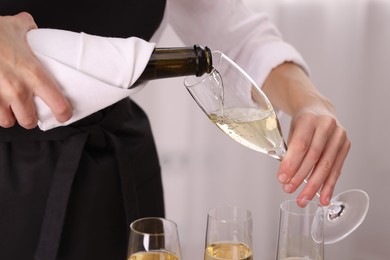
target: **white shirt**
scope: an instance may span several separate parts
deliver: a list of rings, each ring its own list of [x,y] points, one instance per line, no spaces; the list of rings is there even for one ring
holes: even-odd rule
[[[218,50],[224,53],[232,59],[250,75],[260,87],[262,86],[271,70],[277,66],[287,61],[293,62],[300,65],[308,74],[309,70],[307,65],[301,56],[294,47],[283,41],[282,36],[270,19],[268,15],[264,13],[256,13],[248,8],[242,0],[167,0],[166,14],[162,26],[164,26],[169,23],[184,43],[190,45],[196,43],[209,47],[213,50]]]

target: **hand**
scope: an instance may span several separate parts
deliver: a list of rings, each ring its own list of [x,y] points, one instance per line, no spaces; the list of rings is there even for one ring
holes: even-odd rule
[[[0,16],[0,127],[12,127],[17,122],[23,127],[27,129],[34,128],[37,124],[37,116],[33,99],[34,96],[39,96],[49,107],[58,121],[63,122],[69,119],[72,115],[72,109],[70,104],[62,93],[55,81],[46,71],[32,51],[27,42],[26,35],[28,31],[38,27],[29,13],[24,12],[13,16]]]
[[[328,205],[333,193],[337,180],[341,173],[342,167],[349,151],[351,145],[344,128],[338,122],[333,114],[325,110],[319,105],[315,105],[303,109],[293,116],[288,140],[288,149],[285,157],[280,166],[278,173],[279,180],[283,185],[283,189],[289,193],[294,192],[301,183],[308,177],[307,183],[297,198],[301,206],[305,206],[305,201],[312,200],[316,193],[320,190],[320,203],[324,205]]]
[[[347,136],[345,129],[339,123],[335,115],[333,105],[316,90],[306,75],[297,65],[290,63],[286,63],[273,70],[265,83],[263,88],[273,104],[278,108],[292,116],[290,131],[287,143],[288,149],[285,157],[282,161],[276,177],[282,184],[284,191],[292,193],[307,179],[307,183],[297,198],[299,206],[306,206],[305,201],[312,200],[316,193],[320,191],[320,203],[324,205],[328,205],[331,198],[337,181],[341,173],[342,167],[349,151],[351,143]]]

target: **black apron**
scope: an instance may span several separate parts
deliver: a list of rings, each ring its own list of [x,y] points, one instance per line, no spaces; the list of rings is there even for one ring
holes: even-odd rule
[[[8,129],[0,128],[0,260],[42,260],[67,259],[119,260],[126,259],[129,224],[136,218],[147,216],[164,216],[163,192],[159,162],[149,123],[146,115],[134,102],[127,98],[69,126],[57,128],[45,132],[38,129],[26,130],[17,125]],[[111,0],[105,4],[100,1],[82,0],[53,1],[49,0],[12,0],[0,2],[0,14],[5,15],[12,15],[24,10],[31,13],[39,27],[56,28],[111,37],[126,37],[135,36],[148,40],[161,22],[166,0],[121,1]]]

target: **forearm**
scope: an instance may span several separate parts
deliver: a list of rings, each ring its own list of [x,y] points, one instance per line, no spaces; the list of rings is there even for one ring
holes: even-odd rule
[[[263,86],[263,90],[266,94],[275,108],[278,109],[291,116],[304,109],[308,109],[313,106],[322,106],[325,112],[334,114],[334,108],[330,101],[324,97],[312,83],[305,72],[297,65],[290,62],[286,62],[272,70],[265,82]]]

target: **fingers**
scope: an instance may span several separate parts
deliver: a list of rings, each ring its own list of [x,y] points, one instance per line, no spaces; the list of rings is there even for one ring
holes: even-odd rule
[[[324,121],[328,119],[322,119],[321,125],[317,126],[318,118],[314,115],[310,114],[306,114],[297,119],[297,123],[293,126],[289,137],[290,140],[288,150],[286,156],[281,165],[278,174],[285,174],[284,183],[282,178],[278,178],[284,186],[285,191],[290,193],[295,191],[297,187],[301,184],[311,171],[319,159],[327,142],[327,138],[333,130],[335,125],[329,118],[327,123]]]
[[[36,127],[38,119],[35,108],[34,100],[34,96],[40,96],[49,107],[58,121],[63,122],[67,121],[72,115],[72,107],[55,82],[39,63],[38,61],[29,62],[29,66],[20,66],[16,74],[15,70],[3,68],[2,73],[0,73],[0,126],[5,128],[13,126],[17,121],[19,125],[27,129],[31,129]]]
[[[0,127],[10,127],[17,122],[23,127],[27,129],[34,128],[37,124],[37,116],[34,101],[34,96],[38,96],[48,105],[56,119],[60,122],[66,122],[72,115],[72,109],[70,104],[55,81],[45,69],[33,52],[27,42],[26,37],[27,32],[32,29],[37,28],[32,16],[25,11],[14,16],[0,16]]]
[[[297,125],[297,129],[295,132],[293,125],[290,132],[289,139],[293,139],[289,143],[287,152],[285,157],[282,161],[277,175],[278,179],[281,184],[288,184],[294,176],[298,170],[306,154],[312,139],[313,131],[309,131],[313,127],[309,127],[310,121],[303,121],[302,123]],[[293,187],[287,185],[284,187],[286,192],[293,192]]]
[[[326,205],[328,205],[331,198],[332,198],[335,186],[338,179],[341,174],[341,171],[344,164],[346,158],[350,149],[351,145],[350,141],[347,139],[343,146],[341,148],[337,156],[336,157],[333,167],[330,173],[324,183],[321,190],[320,200],[321,204]]]
[[[37,123],[37,117],[35,112],[35,108],[33,104],[31,90],[27,89],[24,85],[15,75],[11,73],[5,73],[8,75],[6,77],[2,76],[0,79],[1,92],[0,93],[0,126],[6,128],[11,127],[18,121],[19,125],[27,129],[30,129],[35,127]]]
[[[328,205],[342,167],[349,150],[350,143],[343,128],[338,125],[334,117],[326,116],[317,117],[314,115],[307,114],[298,119],[292,128],[288,150],[286,156],[282,162],[278,173],[278,177],[285,192],[292,193],[308,178],[307,183],[297,198],[301,206],[305,206],[304,201],[312,200],[318,191],[321,190],[321,195],[320,202],[324,205]]]
[[[60,89],[53,78],[48,74],[42,66],[37,62],[33,68],[30,68],[30,71],[25,73],[31,75],[29,82],[30,88],[34,89],[34,95],[39,96],[48,106],[51,110],[56,119],[60,122],[64,122],[70,119],[72,115],[72,108],[69,102]]]
[[[333,193],[337,180],[340,175],[343,164],[349,150],[350,144],[343,129],[340,128],[335,131],[324,149],[324,151],[320,159],[314,168],[306,185],[299,195],[297,199],[303,203],[303,201],[311,200],[321,188],[320,203],[324,205],[328,205]]]
[[[17,14],[13,17],[23,26],[24,26],[27,31],[32,29],[36,29],[37,27],[37,26],[33,18],[29,13],[25,12],[22,12]]]
[[[16,120],[14,116],[10,107],[6,105],[3,105],[3,103],[1,103],[0,108],[0,127],[7,128],[14,126]]]
[[[31,96],[23,98],[17,100],[17,101],[12,104],[11,109],[15,119],[18,123],[21,126],[26,129],[31,129],[36,127],[37,125],[37,117],[35,112],[35,108],[31,99]],[[25,102],[21,101],[25,99]]]
[[[25,82],[28,88],[32,89],[34,95],[38,96],[48,105],[56,119],[60,122],[64,122],[70,119],[72,115],[72,108],[69,101],[65,97],[53,78],[51,76],[40,63],[34,55],[30,52],[29,59],[30,63],[22,69],[26,70],[22,73],[29,78]],[[26,26],[28,30],[32,29],[37,28],[33,18],[30,14],[25,12],[22,12],[15,16]],[[32,116],[33,111],[29,112],[31,113],[25,115],[25,117]],[[26,111],[21,109],[20,111]]]

